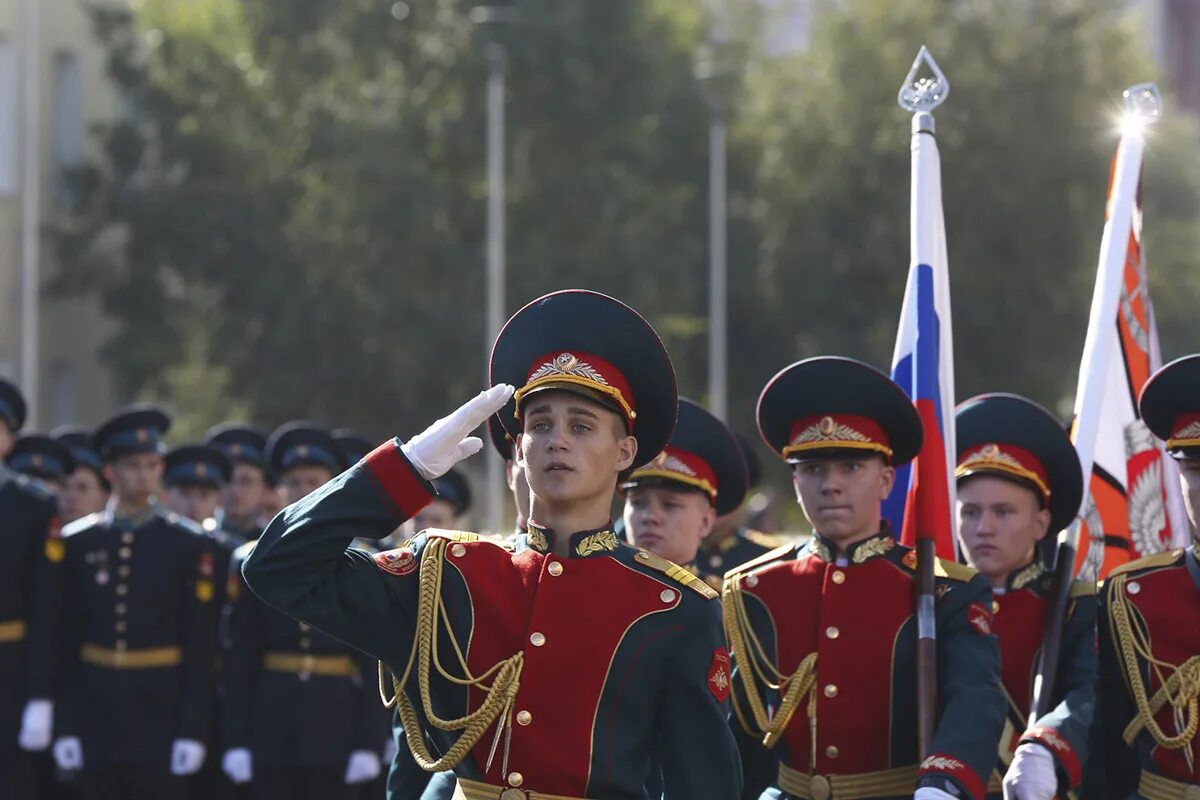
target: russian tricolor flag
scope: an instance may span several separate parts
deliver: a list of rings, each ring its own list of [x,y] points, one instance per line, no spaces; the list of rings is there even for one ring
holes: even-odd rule
[[[911,464],[898,469],[896,485],[884,506],[884,514],[905,545],[913,545],[917,538],[933,537],[938,557],[955,560],[956,542],[954,521],[956,494],[954,471],[956,460],[954,417],[955,409],[950,294],[941,190],[939,154],[929,115],[917,115],[911,145],[910,267],[892,366],[892,377],[914,401],[924,425],[924,441],[919,457]],[[926,116],[925,124],[919,124],[920,116]]]

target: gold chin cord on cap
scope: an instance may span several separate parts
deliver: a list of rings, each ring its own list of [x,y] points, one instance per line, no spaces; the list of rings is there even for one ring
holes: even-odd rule
[[[737,674],[745,691],[746,698],[753,720],[748,720],[736,691],[731,693],[733,708],[744,730],[754,736],[762,736],[763,745],[769,749],[773,747],[787,727],[793,715],[805,697],[809,698],[808,713],[811,725],[815,725],[816,652],[806,656],[792,676],[785,676],[776,668],[750,624],[741,587],[742,575],[736,574],[725,580],[722,596],[722,613],[725,630],[731,648],[739,659]],[[761,693],[765,690],[781,691],[783,699],[777,712],[771,716],[764,705]]]
[[[1169,750],[1185,749],[1185,756],[1192,770],[1194,756],[1189,745],[1200,727],[1198,700],[1200,696],[1200,656],[1193,656],[1178,667],[1155,658],[1150,649],[1150,640],[1144,620],[1128,599],[1126,587],[1128,575],[1122,574],[1110,578],[1108,601],[1110,633],[1118,649],[1137,711],[1136,715],[1124,731],[1124,739],[1131,747],[1135,738],[1144,728],[1158,745]],[[1171,706],[1178,735],[1168,736],[1153,717],[1168,702]],[[1146,662],[1161,686],[1152,698],[1148,698],[1138,662],[1139,655]]]
[[[416,633],[404,674],[399,680],[392,676],[393,697],[386,697],[385,665],[379,664],[380,694],[386,708],[396,707],[404,728],[407,742],[417,764],[428,772],[448,771],[461,762],[494,722],[497,728],[484,772],[489,770],[503,731],[511,735],[513,706],[523,665],[523,651],[499,662],[482,675],[472,676],[468,668],[465,654],[453,634],[448,613],[441,596],[442,570],[448,539],[441,537],[431,537],[425,547],[420,565]],[[485,691],[485,698],[479,708],[463,717],[447,720],[440,718],[434,711],[430,691],[431,666],[448,682]],[[422,724],[405,690],[415,662],[421,703],[428,724],[445,731],[461,731],[461,735],[441,758],[435,759],[426,745]],[[464,678],[451,675],[441,664],[438,651],[438,620],[443,624]],[[506,742],[503,771],[507,772],[508,747]]]

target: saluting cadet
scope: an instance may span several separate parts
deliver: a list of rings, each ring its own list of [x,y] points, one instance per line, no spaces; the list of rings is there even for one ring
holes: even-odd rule
[[[226,687],[224,772],[237,784],[253,780],[255,795],[262,799],[317,800],[360,797],[361,784],[380,775],[379,749],[388,736],[387,715],[378,698],[375,662],[318,630],[270,608],[245,589],[240,576],[240,566],[257,545],[251,541],[236,551],[229,581],[228,649],[223,660]],[[288,501],[297,502],[346,467],[340,448],[327,431],[309,423],[295,421],[275,430],[267,446],[268,465],[280,479]]]
[[[54,494],[40,482],[0,465],[0,599],[0,772],[6,786],[18,800],[33,796],[34,778],[32,760],[19,750],[44,750],[50,743],[52,709],[46,700],[26,702],[27,697],[45,698],[44,671],[47,665],[27,649],[28,638],[36,631],[36,622],[30,625],[35,591],[41,591],[43,551],[57,547],[58,521]],[[0,378],[0,457],[8,456],[14,445],[16,435],[24,424],[26,410],[24,398],[16,385]]]
[[[154,500],[163,469],[161,438],[169,426],[167,414],[152,406],[134,406],[119,413],[99,428],[94,436],[115,492],[106,512],[82,518],[63,529],[61,539],[45,549],[55,588],[37,614],[47,635],[43,646],[50,652],[61,646],[64,663],[55,673],[55,759],[62,770],[82,770],[81,791],[84,798],[159,798],[179,795],[184,788],[179,776],[194,774],[205,760],[205,739],[213,703],[215,604],[214,597],[214,557],[209,541],[197,525],[161,508]]]
[[[765,387],[758,402],[758,422],[765,442],[792,466],[794,488],[815,535],[806,544],[782,547],[726,574],[723,603],[729,640],[737,663],[734,725],[742,738],[748,797],[853,800],[857,798],[916,798],[983,797],[1003,724],[1004,702],[999,682],[999,653],[990,625],[992,600],[987,580],[968,567],[941,561],[936,571],[937,721],[930,752],[922,761],[917,748],[915,551],[898,544],[881,518],[881,505],[894,484],[895,468],[918,454],[924,433],[916,409],[900,388],[877,370],[849,358],[821,357],[798,362],[781,371]]]
[[[39,481],[58,498],[67,476],[74,471],[75,465],[73,456],[68,448],[50,436],[42,434],[27,434],[18,438],[6,461],[9,469]]]
[[[1195,538],[1200,522],[1200,355],[1190,355],[1165,366],[1147,381],[1139,402],[1142,420],[1165,445],[1178,464],[1181,486],[1193,535],[1192,546],[1157,554],[1121,566],[1110,573],[1101,590],[1098,621],[1100,673],[1093,752],[1088,765],[1084,795],[1089,798],[1165,800],[1192,800],[1200,795],[1200,713],[1197,709],[1200,685],[1200,547]]]
[[[1050,565],[1055,534],[1071,523],[1080,509],[1083,488],[1082,471],[1075,449],[1060,422],[1039,405],[1012,394],[986,394],[965,401],[956,410],[957,478],[959,531],[966,560],[991,583],[994,598],[992,626],[1000,641],[1001,675],[1009,716],[999,746],[999,762],[988,783],[989,796],[1000,798],[1002,778],[1010,795],[1025,800],[1046,800],[1079,789],[1094,709],[1097,664],[1095,643],[1096,593],[1093,581],[1077,581],[1070,585],[1048,713],[1037,719],[1030,718],[1033,689],[1056,588]]]
[[[745,498],[759,483],[761,476],[761,463],[752,446],[739,433],[733,433],[746,467],[747,475],[747,490],[743,497],[743,502],[728,512],[718,516],[711,533],[702,540],[696,563],[699,573],[712,583],[719,582],[726,572],[783,545],[785,541],[778,537],[747,527]]]
[[[666,797],[728,800],[741,792],[736,752],[725,719],[729,675],[715,592],[681,567],[618,542],[608,515],[618,476],[651,461],[671,436],[677,404],[672,367],[658,337],[640,316],[611,297],[574,289],[544,296],[517,312],[500,334],[493,350],[490,374],[495,385],[406,443],[391,440],[306,500],[291,506],[269,526],[243,569],[249,585],[268,602],[380,658],[399,679],[396,700],[416,761],[430,771],[454,769],[465,799],[643,798],[652,758],[662,769]],[[504,545],[467,533],[426,531],[402,549],[370,556],[346,548],[353,537],[380,538],[433,499],[431,480],[484,446],[468,434],[496,412],[514,440],[533,495],[528,533]]]
[[[206,434],[205,443],[220,450],[232,465],[232,472],[224,490],[217,518],[218,527],[245,540],[256,539],[261,530],[259,515],[267,493],[273,491],[268,479],[265,457],[266,435],[255,427],[234,423],[226,423],[210,429]]]
[[[680,399],[676,426],[669,443],[652,462],[635,470],[621,486],[625,494],[625,531],[635,545],[676,563],[701,577],[717,591],[721,588],[721,577],[703,575],[696,565],[698,551],[719,515],[729,514],[740,506],[746,492],[746,467],[737,443],[725,424],[693,401]]]
[[[87,515],[103,511],[108,501],[111,487],[104,473],[103,464],[94,444],[90,430],[74,426],[64,426],[51,431],[53,436],[70,450],[74,463],[74,469],[66,478],[63,489],[59,495],[59,508],[64,523],[68,523]]]

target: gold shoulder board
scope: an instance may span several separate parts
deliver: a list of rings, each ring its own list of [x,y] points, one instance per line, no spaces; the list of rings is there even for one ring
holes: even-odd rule
[[[719,593],[698,577],[683,567],[678,565],[671,561],[644,550],[639,550],[635,557],[637,562],[658,572],[663,573],[667,577],[689,588],[707,599],[715,599],[719,597]]]
[[[975,575],[979,574],[976,570],[971,567],[956,562],[938,558],[935,565],[935,576],[966,583],[971,580]]]
[[[480,535],[476,533],[464,531],[457,531],[431,528],[425,530],[426,535],[431,537],[435,536],[448,539],[453,542],[475,542],[480,540]]]
[[[1069,598],[1072,599],[1096,596],[1098,590],[1096,581],[1079,580],[1075,580],[1071,585],[1069,592]]]
[[[1119,566],[1111,571],[1108,577],[1144,569],[1160,568],[1173,565],[1180,559],[1185,551],[1181,548],[1151,555]]]
[[[746,539],[758,545],[774,549],[786,543],[782,538],[753,529],[747,529],[744,534]]]
[[[765,564],[782,558],[792,552],[795,546],[791,544],[785,544],[769,552],[763,554],[740,565],[726,572],[724,577],[727,580],[733,575],[745,572],[752,569]]]

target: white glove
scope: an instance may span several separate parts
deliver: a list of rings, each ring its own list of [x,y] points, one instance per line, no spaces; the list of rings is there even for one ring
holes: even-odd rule
[[[1005,800],[1051,800],[1057,792],[1058,784],[1054,759],[1049,750],[1040,744],[1027,742],[1018,747],[1003,780],[1003,793]]]
[[[222,763],[222,769],[232,782],[236,784],[245,784],[253,779],[252,758],[250,750],[246,748],[234,748],[225,752]]]
[[[348,762],[344,780],[345,784],[355,784],[368,782],[379,776],[381,772],[380,760],[377,754],[371,751],[358,750],[351,753]]]
[[[171,771],[173,775],[183,776],[192,775],[198,772],[204,762],[206,753],[205,745],[197,741],[188,739],[176,739],[173,744],[171,760]]]
[[[947,792],[933,787],[919,787],[914,794],[914,800],[960,800]]]
[[[53,757],[58,767],[65,771],[77,770],[83,768],[83,754],[81,740],[77,737],[71,736],[60,738],[54,742],[52,751]]]
[[[19,736],[19,744],[22,749],[29,751],[43,751],[50,745],[52,736],[53,704],[50,700],[40,699],[29,699],[24,708]]]
[[[404,455],[423,478],[431,480],[444,474],[455,464],[482,449],[483,443],[479,437],[467,436],[505,405],[514,392],[512,385],[498,384],[474,397],[451,414],[436,421],[423,432],[413,437],[400,447]]]

